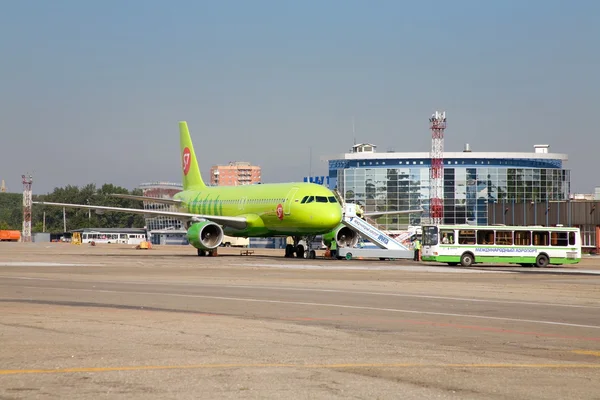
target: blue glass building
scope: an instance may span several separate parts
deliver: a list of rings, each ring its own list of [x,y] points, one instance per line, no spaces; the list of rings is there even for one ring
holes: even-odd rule
[[[482,225],[488,223],[488,207],[489,203],[518,202],[539,202],[568,200],[570,191],[570,171],[563,168],[563,163],[568,159],[566,155],[549,153],[549,145],[536,145],[531,153],[471,152],[468,148],[462,152],[444,152],[444,223]],[[395,152],[377,153],[373,144],[359,144],[352,147],[351,152],[329,159],[328,187],[337,190],[346,201],[359,203],[368,211],[391,211],[423,208],[426,213],[407,216],[382,217],[376,221],[389,230],[401,230],[408,224],[417,225],[427,221],[429,206],[429,178],[430,158],[429,153],[401,153]]]

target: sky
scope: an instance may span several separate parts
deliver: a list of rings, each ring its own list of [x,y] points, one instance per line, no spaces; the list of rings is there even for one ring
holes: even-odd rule
[[[598,177],[600,137],[595,121],[600,90],[600,54],[598,50],[600,1],[506,0],[403,1],[399,0],[204,1],[112,0],[92,1],[70,0],[6,0],[0,14],[0,176],[12,192],[22,191],[21,174],[32,173],[34,194],[42,194],[62,186],[111,183],[132,189],[144,181],[181,181],[178,121],[187,120],[205,181],[212,165],[244,160],[262,167],[263,182],[301,181],[305,175],[326,175],[328,156],[346,153],[355,141],[375,143],[380,151],[429,151],[431,140],[428,119],[435,110],[446,111],[448,120],[445,138],[445,151],[459,151],[469,142],[473,151],[533,151],[533,144],[549,144],[551,152],[568,154],[567,168],[571,169],[572,192],[591,193],[600,183]]]

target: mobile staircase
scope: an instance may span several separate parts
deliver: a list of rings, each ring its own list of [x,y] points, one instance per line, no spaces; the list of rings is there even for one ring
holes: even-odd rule
[[[414,251],[409,247],[402,243],[401,237],[395,239],[374,225],[369,223],[356,215],[356,205],[351,203],[345,203],[342,222],[344,225],[358,233],[362,238],[376,245],[376,248],[371,247],[367,248],[361,247],[338,247],[338,257],[348,259],[363,257],[385,259],[412,259],[414,255]],[[421,212],[420,209],[414,212]],[[410,237],[410,232],[407,236]]]

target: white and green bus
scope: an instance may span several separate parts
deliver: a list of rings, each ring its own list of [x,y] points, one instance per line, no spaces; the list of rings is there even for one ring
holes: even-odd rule
[[[452,266],[456,265],[469,266],[475,263],[512,263],[524,266],[531,266],[544,267],[550,264],[557,265],[578,263],[581,258],[581,238],[579,228],[557,226],[553,227],[531,226],[502,226],[442,225],[434,226],[428,225],[422,227],[422,260],[446,263]]]

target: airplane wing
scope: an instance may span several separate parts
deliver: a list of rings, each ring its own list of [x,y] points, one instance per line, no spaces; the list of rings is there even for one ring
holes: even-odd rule
[[[183,201],[176,199],[170,199],[150,197],[133,195],[121,194],[109,194],[109,196],[133,200],[137,200],[149,202],[154,203],[166,204],[171,205],[181,205]]]
[[[185,220],[200,219],[210,220],[221,225],[228,226],[237,229],[244,229],[247,225],[246,219],[242,217],[217,216],[168,211],[125,208],[103,206],[99,206],[63,203],[57,203],[40,201],[36,201],[32,203],[34,204],[70,208],[90,209],[91,210],[111,212],[117,212],[139,214],[149,216],[168,216],[173,218]]]
[[[412,210],[394,211],[374,212],[366,212],[362,215],[371,217],[374,216],[395,215],[405,214],[418,213],[422,213],[425,211],[422,209],[415,209],[417,210]]]

